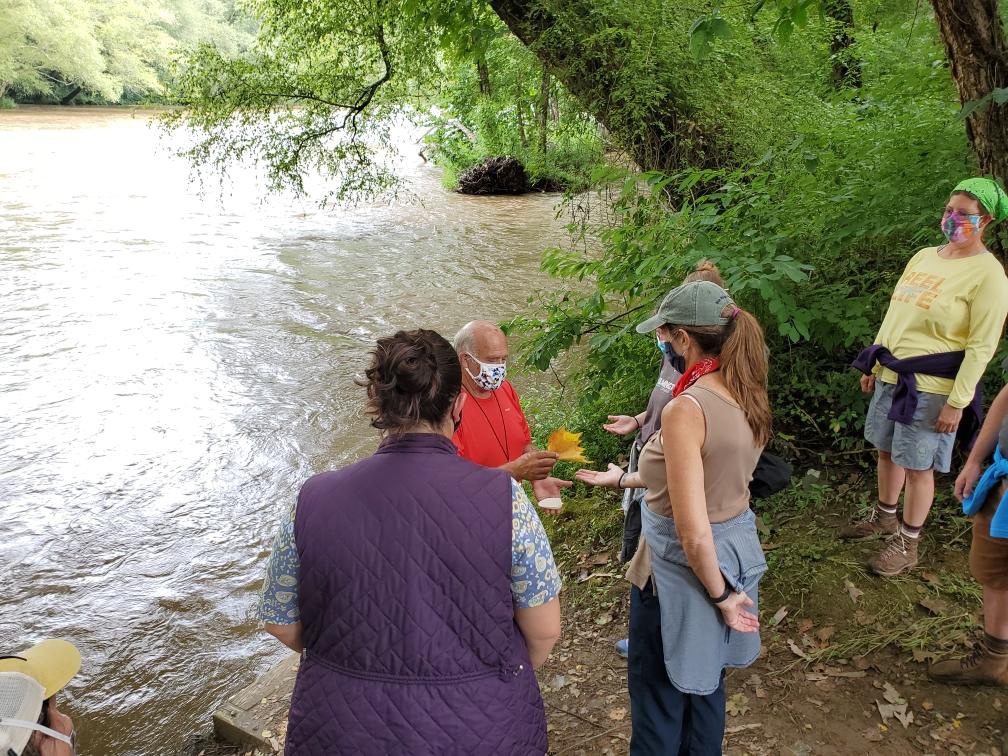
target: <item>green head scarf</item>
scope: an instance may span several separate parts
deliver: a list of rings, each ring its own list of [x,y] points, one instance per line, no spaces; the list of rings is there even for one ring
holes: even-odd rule
[[[999,184],[991,179],[978,177],[964,180],[958,183],[952,192],[968,192],[976,197],[980,204],[995,221],[1000,221],[1008,217],[1008,196]]]

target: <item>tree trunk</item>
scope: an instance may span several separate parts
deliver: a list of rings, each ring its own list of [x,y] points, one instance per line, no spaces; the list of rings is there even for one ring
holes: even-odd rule
[[[519,97],[516,101],[516,110],[517,124],[520,141],[523,148],[528,148],[528,139],[525,125],[523,104]]]
[[[477,62],[477,70],[479,82],[479,87],[481,95],[488,97],[492,94],[491,84],[488,67],[485,57],[481,57]]]
[[[623,89],[624,61],[630,58],[635,30],[591,0],[489,0],[490,5],[508,27],[567,89],[585,110],[596,118],[628,152],[642,169],[672,171],[688,166],[716,167],[732,161],[731,150],[711,124],[701,123],[685,94],[669,87],[652,107],[629,112],[613,94]]]
[[[70,92],[61,99],[60,104],[65,106],[71,104],[74,99],[82,92],[82,88],[80,86],[74,85]]]
[[[997,88],[1008,87],[1008,50],[996,0],[932,0],[938,27],[944,43],[953,78],[962,104],[981,99]],[[992,103],[989,107],[978,109],[966,119],[967,136],[976,154],[981,172],[999,178],[1003,183],[1008,176],[1008,106]]]
[[[853,45],[854,13],[850,0],[825,0],[824,11],[831,21],[830,46],[832,65],[832,81],[834,89],[839,90],[845,88],[859,88],[862,83],[861,61],[853,53],[851,49]]]
[[[541,84],[541,92],[539,121],[539,145],[541,154],[546,155],[548,144],[548,122],[550,95],[550,76],[549,72],[545,66],[543,66]]]

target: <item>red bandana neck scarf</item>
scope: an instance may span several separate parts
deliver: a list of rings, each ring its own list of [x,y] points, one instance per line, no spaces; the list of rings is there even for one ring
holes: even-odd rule
[[[719,360],[715,358],[704,358],[695,364],[680,378],[674,387],[672,393],[673,398],[677,397],[684,391],[694,384],[697,380],[703,376],[718,370],[720,366]]]

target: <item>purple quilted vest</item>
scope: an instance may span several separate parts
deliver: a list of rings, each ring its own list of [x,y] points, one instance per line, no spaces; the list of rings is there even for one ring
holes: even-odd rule
[[[413,434],[385,440],[373,456],[341,470],[314,475],[301,489],[295,519],[295,538],[300,562],[299,599],[305,649],[292,698],[286,745],[287,755],[369,754],[545,754],[547,747],[544,707],[523,638],[515,624],[511,592],[511,480],[503,471],[481,467],[459,457],[452,442],[439,434]]]

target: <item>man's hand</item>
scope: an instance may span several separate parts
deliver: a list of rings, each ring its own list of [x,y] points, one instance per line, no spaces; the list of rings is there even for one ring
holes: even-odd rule
[[[641,429],[635,417],[624,415],[608,415],[608,422],[602,425],[603,429],[613,434],[620,435],[628,435],[636,432]]]
[[[962,502],[963,500],[971,495],[982,473],[981,467],[979,463],[968,460],[957,478],[954,485],[954,494],[958,501]]]
[[[948,433],[956,431],[962,418],[963,412],[962,408],[955,408],[946,403],[940,413],[935,425],[935,430],[940,433]]]
[[[616,488],[619,486],[619,481],[625,471],[620,467],[610,462],[606,471],[595,471],[583,469],[579,470],[575,473],[575,478],[589,485]]]
[[[537,500],[549,498],[560,498],[562,490],[574,486],[573,482],[550,476],[532,483],[532,487]]]
[[[863,393],[868,394],[873,393],[875,388],[876,378],[874,375],[862,375],[860,379],[860,386]]]
[[[558,453],[545,451],[532,450],[522,455],[513,461],[503,466],[517,481],[539,481],[548,477],[559,457]]]

